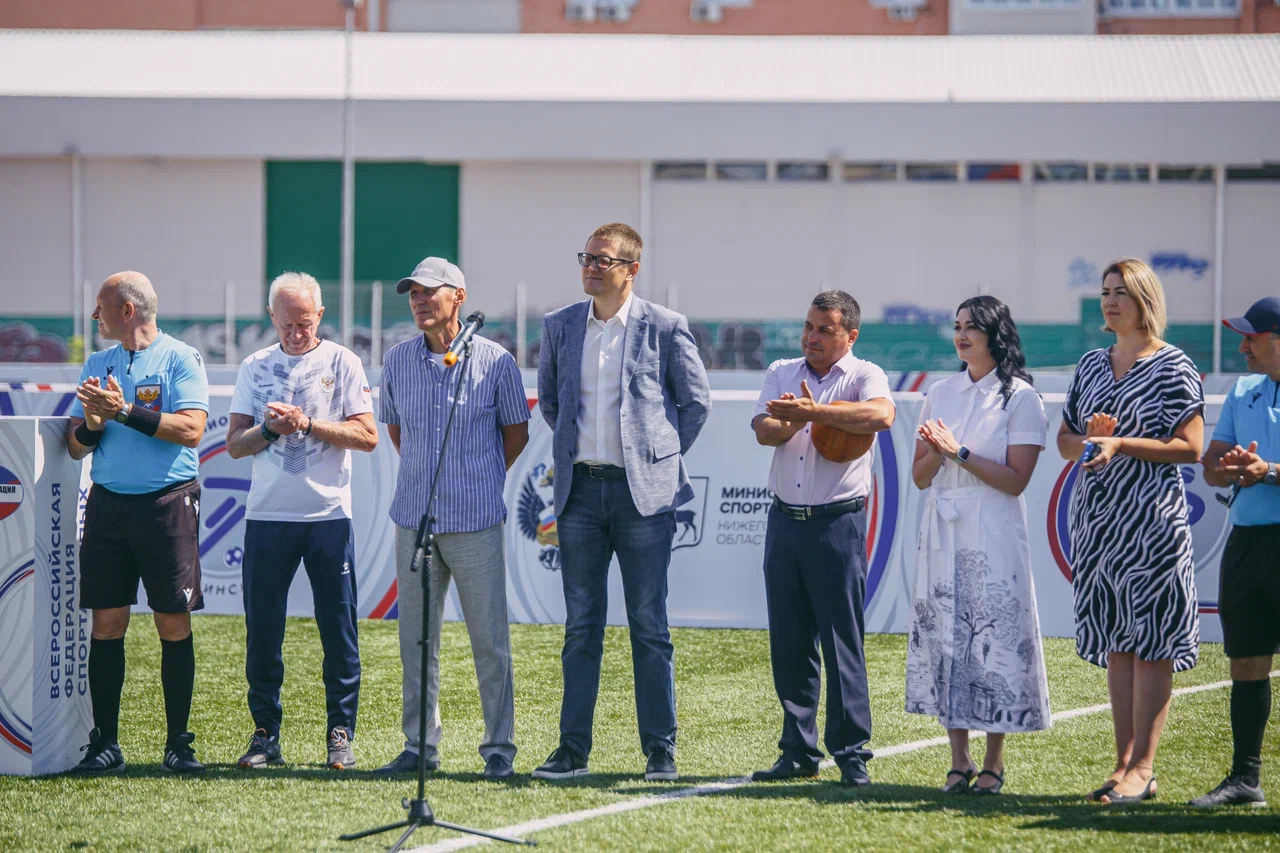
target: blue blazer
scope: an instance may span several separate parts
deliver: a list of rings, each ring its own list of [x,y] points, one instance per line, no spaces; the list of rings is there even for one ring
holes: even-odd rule
[[[710,412],[710,392],[705,370],[684,316],[634,296],[623,341],[621,430],[625,467],[632,499],[641,515],[650,516],[679,507],[694,497],[683,458],[700,432]],[[554,433],[554,507],[557,517],[564,509],[572,483],[572,468],[577,450],[581,360],[591,302],[590,298],[549,313],[544,318],[539,358],[538,389],[540,411]]]

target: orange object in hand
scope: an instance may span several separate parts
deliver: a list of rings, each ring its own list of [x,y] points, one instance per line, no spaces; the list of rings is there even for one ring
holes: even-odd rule
[[[850,433],[831,426],[814,423],[811,429],[811,437],[815,448],[820,455],[830,461],[843,464],[851,462],[859,458],[869,450],[876,437],[874,433]],[[829,405],[854,405],[849,401],[832,401]]]

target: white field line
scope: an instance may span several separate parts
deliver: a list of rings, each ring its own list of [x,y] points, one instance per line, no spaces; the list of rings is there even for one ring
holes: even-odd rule
[[[595,808],[551,816],[487,831],[502,835],[521,837],[534,833],[594,819],[671,803],[690,797],[727,792],[751,784],[749,777],[738,777],[691,787],[658,795],[638,797]],[[885,758],[949,744],[946,735],[875,749],[876,758]],[[491,842],[481,837],[464,835],[414,849],[409,853],[438,853],[462,849]],[[1062,711],[1052,715],[1052,721],[1057,722],[1107,711],[1112,706],[1108,703]],[[1232,681],[1222,681],[1176,689],[1172,695],[1176,697],[1229,687]],[[1280,669],[1269,673],[1272,678],[1280,677]],[[833,762],[829,759],[821,763],[823,767],[833,766]],[[971,738],[983,737],[985,733],[973,732]]]

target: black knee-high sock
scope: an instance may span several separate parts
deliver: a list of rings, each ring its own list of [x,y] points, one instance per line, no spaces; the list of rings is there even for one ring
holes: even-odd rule
[[[113,744],[118,742],[118,730],[121,694],[125,676],[125,650],[123,638],[106,640],[91,637],[88,674],[94,723],[105,742]]]
[[[168,740],[172,741],[187,730],[193,693],[195,664],[192,636],[188,635],[184,640],[174,641],[162,640],[161,680],[164,693]]]
[[[1263,740],[1271,706],[1271,687],[1270,678],[1256,681],[1233,681],[1230,708],[1234,746],[1233,773],[1244,776],[1248,783],[1255,786],[1259,784]]]

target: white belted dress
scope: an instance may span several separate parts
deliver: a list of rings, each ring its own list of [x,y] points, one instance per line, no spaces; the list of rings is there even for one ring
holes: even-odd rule
[[[1030,561],[1025,502],[983,483],[960,463],[946,459],[927,492],[915,566],[907,664],[906,711],[936,716],[945,728],[1004,733],[1043,730],[1051,725],[1047,684]],[[1006,449],[1012,445],[1046,445],[1047,422],[1042,401],[1032,385],[1015,377],[1007,407],[995,371],[974,384],[965,369],[929,389],[919,421],[940,418],[971,454],[1006,464]]]

